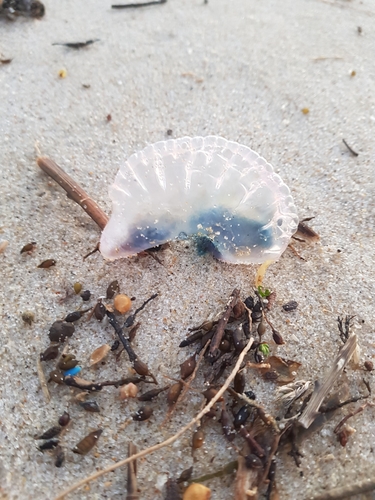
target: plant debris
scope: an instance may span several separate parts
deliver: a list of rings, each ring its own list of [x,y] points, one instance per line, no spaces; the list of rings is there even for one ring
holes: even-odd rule
[[[348,144],[345,139],[342,139],[342,140],[344,144],[352,155],[356,157],[360,156],[359,155],[359,153],[355,152]],[[354,72],[354,75],[352,74],[353,77],[355,74]]]
[[[28,17],[39,18],[43,17],[45,13],[45,8],[43,3],[38,0],[2,0],[0,4],[0,14],[5,15],[11,20],[15,20],[15,16],[20,16],[20,15]]]
[[[86,455],[97,443],[97,442],[103,431],[102,429],[98,429],[85,436],[72,450],[73,452],[82,455]]]
[[[145,7],[153,5],[157,5],[166,3],[168,1],[166,0],[151,0],[147,2],[136,3],[120,4],[115,4],[111,6],[114,9],[119,9],[134,8]]]
[[[38,268],[42,268],[47,269],[51,267],[56,265],[56,261],[53,259],[48,259],[44,261],[37,266]]]
[[[51,44],[54,46],[58,45],[68,47],[68,48],[79,49],[88,46],[100,40],[98,39],[91,39],[84,42],[76,42],[56,43]]]
[[[222,311],[211,321],[204,321],[197,327],[189,328],[189,336],[180,344],[180,348],[188,348],[193,350],[180,366],[176,377],[164,376],[174,381],[168,385],[145,392],[139,389],[146,383],[157,383],[146,362],[141,360],[131,344],[136,330],[141,324],[135,322],[137,316],[157,294],[153,295],[121,322],[112,310],[119,288],[115,280],[107,287],[108,304],[99,299],[91,315],[101,320],[107,317],[126,353],[132,368],[137,375],[116,380],[92,381],[69,374],[72,370],[81,369],[75,355],[65,347],[49,376],[54,382],[84,391],[74,401],[87,412],[102,412],[97,402],[84,400],[88,392],[98,392],[107,386],[119,388],[118,398],[123,401],[134,398],[143,403],[125,424],[155,425],[158,414],[154,412],[155,398],[166,409],[162,427],[169,420],[189,392],[201,393],[203,409],[190,423],[165,441],[135,454],[94,474],[61,494],[56,500],[61,498],[76,487],[124,464],[132,464],[134,460],[173,442],[189,429],[196,428],[191,437],[192,453],[207,446],[207,427],[215,428],[231,445],[238,458],[216,473],[211,471],[194,481],[203,492],[209,491],[200,488],[202,481],[237,471],[234,483],[235,498],[244,498],[246,492],[252,491],[254,500],[265,489],[268,496],[277,494],[275,454],[287,444],[291,447],[291,453],[297,464],[302,463],[298,446],[312,432],[323,425],[344,405],[364,398],[360,396],[343,403],[334,402],[335,408],[322,404],[330,389],[355,350],[356,341],[350,330],[352,316],[338,319],[339,332],[344,344],[325,380],[310,393],[311,381],[295,380],[301,363],[274,355],[268,338],[272,338],[280,346],[284,341],[269,319],[268,299],[275,293],[260,287],[242,301],[239,288],[233,291]],[[74,325],[88,309],[69,313],[64,320],[56,320],[50,328],[49,336],[52,343],[40,356],[47,364],[57,358],[60,343],[75,333]],[[275,402],[279,402],[278,416],[267,413],[249,385],[251,378],[260,376],[273,387],[272,382],[276,382]],[[55,464],[58,468],[64,463],[67,452],[59,438],[63,429],[61,417],[58,424],[38,437],[47,441],[39,448],[53,450]],[[336,432],[340,444],[344,447],[352,430],[345,422],[371,404],[370,400],[346,416],[337,427]],[[73,448],[73,452],[84,455],[94,447],[103,430],[99,429],[90,433]],[[97,371],[103,358],[119,360],[119,354],[109,357],[112,349],[108,343],[94,350],[90,358],[90,366],[95,365]],[[196,379],[198,370],[202,373],[206,385],[199,389]],[[133,488],[127,499],[138,498]],[[220,381],[226,371],[231,372],[224,383]],[[295,309],[294,301],[290,301],[287,308]],[[171,480],[169,494],[177,483]],[[70,421],[67,413],[63,420]],[[76,323],[82,328],[86,323]]]

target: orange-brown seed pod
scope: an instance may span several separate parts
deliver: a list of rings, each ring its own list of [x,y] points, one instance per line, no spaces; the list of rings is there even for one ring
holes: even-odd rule
[[[111,350],[111,348],[108,344],[104,344],[93,351],[91,354],[89,362],[89,366],[92,366],[98,363],[104,359]]]
[[[196,356],[194,353],[193,355],[180,365],[180,375],[183,380],[184,380],[190,376],[194,371],[196,366]]]
[[[238,301],[233,308],[232,316],[236,319],[238,319],[244,314],[245,308],[245,307],[242,301]]]
[[[218,390],[211,387],[202,393],[205,397],[207,401],[207,403],[211,401],[216,394],[217,394]],[[218,399],[219,402],[224,400],[223,399],[222,397]]]
[[[78,454],[85,455],[94,447],[103,431],[101,429],[97,429],[97,430],[92,432],[89,434],[78,443],[72,450],[73,452]]]
[[[209,500],[211,497],[211,490],[205,486],[201,484],[197,483],[192,483],[185,491],[183,496],[183,500]]]
[[[182,390],[182,383],[178,382],[174,384],[170,387],[170,388],[167,395],[167,400],[169,405],[172,405],[176,403],[180,394]]]
[[[197,429],[194,433],[192,439],[192,445],[193,449],[197,449],[203,446],[204,441],[205,437],[204,433],[201,429]]]
[[[138,358],[134,361],[133,366],[133,367],[136,372],[137,373],[142,376],[146,376],[150,374],[150,372],[148,366],[143,362],[139,359]]]
[[[114,306],[117,312],[121,313],[119,314],[124,314],[130,310],[131,306],[131,298],[124,294],[117,294],[114,300]]]

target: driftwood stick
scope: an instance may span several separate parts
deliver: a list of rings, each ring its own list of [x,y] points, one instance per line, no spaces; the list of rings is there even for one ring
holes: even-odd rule
[[[102,231],[108,222],[108,217],[90,196],[60,167],[52,160],[46,157],[38,157],[37,162],[38,166],[61,186],[66,192],[68,197],[80,205],[83,210],[93,219]]]

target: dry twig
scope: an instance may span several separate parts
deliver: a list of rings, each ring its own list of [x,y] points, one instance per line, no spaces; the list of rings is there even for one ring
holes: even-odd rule
[[[59,184],[66,192],[68,197],[80,205],[83,210],[93,219],[102,231],[108,222],[108,217],[88,194],[60,167],[52,160],[46,157],[37,157],[37,163],[39,167]]]

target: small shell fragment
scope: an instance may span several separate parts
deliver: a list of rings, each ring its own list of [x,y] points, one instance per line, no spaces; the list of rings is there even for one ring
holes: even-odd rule
[[[109,344],[104,344],[93,351],[90,357],[89,366],[92,366],[102,361],[107,355],[111,350],[111,346],[107,345]]]
[[[138,387],[134,384],[133,383],[129,383],[119,388],[119,396],[121,400],[125,400],[130,398],[134,398],[137,396],[138,392]]]
[[[194,238],[201,253],[208,251],[219,259],[234,263],[260,263],[277,260],[286,248],[298,225],[296,209],[289,189],[274,171],[271,165],[248,147],[216,136],[172,139],[156,143],[129,157],[118,173],[109,193],[113,203],[113,213],[102,234],[100,250],[104,258],[111,260],[130,256],[174,239]]]

